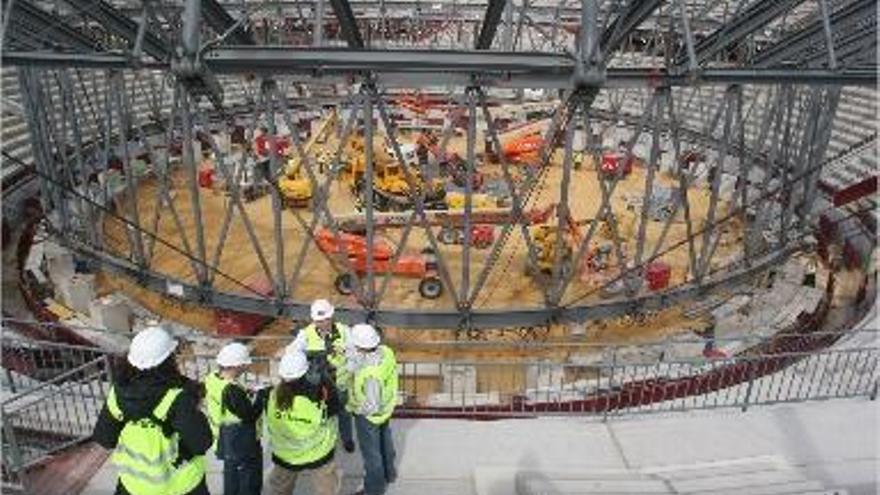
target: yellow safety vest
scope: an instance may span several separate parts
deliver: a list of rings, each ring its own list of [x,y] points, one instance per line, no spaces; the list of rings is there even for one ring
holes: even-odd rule
[[[345,365],[346,355],[345,353],[347,344],[346,338],[348,327],[338,322],[334,322],[335,329],[337,335],[332,341],[332,350],[328,352],[325,346],[325,341],[318,332],[317,328],[314,323],[310,324],[301,330],[305,333],[306,341],[306,353],[323,352],[327,352],[327,360],[330,365],[334,367],[336,374],[335,380],[337,387],[341,390],[347,390],[351,378]]]
[[[181,464],[176,466],[179,453],[179,432],[174,432],[170,437],[165,436],[160,422],[166,421],[171,407],[182,392],[180,388],[169,389],[165,394],[153,411],[153,418],[143,418],[135,420],[127,420],[118,404],[115,387],[110,390],[107,402],[108,411],[117,421],[125,423],[119,435],[117,446],[111,460],[118,468],[120,482],[131,495],[183,495],[193,490],[204,478],[206,469],[204,456],[196,456]]]
[[[358,412],[366,399],[365,386],[367,379],[375,379],[380,383],[381,401],[379,412],[366,417],[369,421],[375,424],[381,424],[387,421],[392,415],[397,404],[398,382],[397,362],[394,353],[389,347],[383,345],[378,348],[382,355],[382,361],[377,365],[366,366],[356,371],[354,375],[353,385],[349,393],[349,402],[348,409],[354,412]]]
[[[324,402],[317,403],[304,396],[295,396],[290,407],[284,410],[278,409],[276,395],[277,388],[270,392],[267,408],[267,426],[273,454],[285,462],[294,466],[306,464],[319,460],[326,456],[334,449],[337,439],[337,421],[329,419],[326,414],[326,406]]]

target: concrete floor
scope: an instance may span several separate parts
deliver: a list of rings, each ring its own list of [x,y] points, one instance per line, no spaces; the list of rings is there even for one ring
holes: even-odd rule
[[[728,493],[780,493],[807,493],[803,487],[844,490],[851,495],[870,495],[878,492],[878,404],[863,398],[828,402],[771,406],[752,409],[745,413],[736,410],[646,415],[617,418],[608,422],[587,418],[550,418],[477,422],[453,420],[399,420],[393,426],[398,453],[400,478],[388,494],[477,495],[607,493],[625,486],[655,486],[659,475],[667,486],[686,482],[696,487],[685,491],[651,491],[655,493],[703,493],[721,491]],[[362,470],[359,456],[339,452],[337,460],[344,474],[343,494],[357,490]],[[106,464],[83,493],[101,495],[113,493],[114,470]],[[221,493],[221,465],[211,462],[209,480],[212,493]],[[303,482],[295,493],[308,493],[308,484]],[[554,488],[529,491],[535,485]]]

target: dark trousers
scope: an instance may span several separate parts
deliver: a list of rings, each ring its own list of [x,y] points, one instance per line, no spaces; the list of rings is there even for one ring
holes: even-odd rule
[[[363,416],[355,415],[354,420],[359,446],[363,461],[365,471],[364,488],[365,495],[381,495],[385,493],[388,484],[396,479],[395,455],[390,426],[390,420],[381,425],[375,425]]]
[[[353,434],[352,415],[344,408],[348,401],[348,392],[339,390],[338,394],[339,402],[342,406],[340,410],[337,414],[338,431],[340,440],[344,443],[354,443]]]
[[[258,457],[244,458],[236,458],[224,460],[224,495],[259,495],[262,491],[263,474],[262,457],[261,453]]]

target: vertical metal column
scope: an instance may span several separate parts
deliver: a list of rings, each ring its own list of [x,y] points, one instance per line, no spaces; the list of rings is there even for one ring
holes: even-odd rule
[[[323,28],[325,9],[325,0],[314,0],[315,17],[313,25],[313,46],[318,47],[323,46]]]
[[[366,225],[367,261],[366,265],[367,285],[365,306],[371,309],[375,308],[375,276],[374,269],[375,263],[374,256],[375,236],[374,213],[374,174],[373,125],[373,98],[377,93],[371,92],[364,95],[364,131],[365,137],[364,141],[365,163],[365,187],[364,191],[366,207]]]
[[[573,139],[578,113],[583,107],[580,105],[572,110],[573,116],[565,130],[565,135],[563,157],[563,171],[559,192],[559,201],[556,209],[557,217],[556,236],[554,248],[554,259],[551,277],[551,282],[544,291],[545,301],[549,306],[557,303],[555,295],[562,290],[563,281],[568,275],[569,270],[577,270],[570,264],[575,263],[573,251],[566,260],[563,254],[566,244],[566,236],[570,236],[569,228],[574,226],[569,225],[570,217],[569,196],[572,172],[573,152]],[[559,297],[563,296],[560,292]]]
[[[43,102],[35,94],[40,83],[35,73],[36,69],[29,67],[20,67],[19,72],[19,83],[22,93],[22,101],[29,128],[31,144],[34,152],[34,164],[41,188],[40,200],[44,214],[48,215],[56,201],[53,177],[48,162],[49,158],[44,147],[47,140],[44,135],[41,123],[41,118],[43,111]]]
[[[460,309],[468,312],[467,303],[470,293],[470,267],[472,232],[472,218],[473,206],[472,202],[474,173],[476,164],[475,150],[476,146],[476,88],[469,88],[467,92],[468,120],[466,149],[467,155],[465,181],[465,196],[463,230],[461,296],[461,300],[457,302]]]
[[[277,187],[271,187],[271,193],[273,209],[273,224],[275,247],[275,261],[277,273],[275,275],[276,299],[281,301],[287,297],[287,290],[284,260],[285,252],[283,234],[283,220],[282,216],[283,202]],[[275,90],[277,82],[271,79],[263,79],[261,89],[265,103],[267,124],[269,135],[268,143],[270,148],[269,153],[270,175],[273,181],[283,173],[279,164],[275,101]],[[296,132],[292,128],[290,132]]]
[[[111,91],[114,95],[120,124],[119,146],[121,146],[123,167],[126,183],[126,195],[130,206],[126,210],[130,211],[129,220],[135,229],[132,235],[135,261],[142,267],[146,267],[146,261],[144,253],[143,239],[139,213],[138,202],[137,183],[134,176],[134,170],[131,164],[131,158],[129,150],[129,131],[131,127],[130,116],[126,110],[125,100],[123,96],[125,90],[123,74],[119,72],[113,72],[111,82]],[[204,252],[201,257],[204,259]]]
[[[657,89],[657,97],[653,99],[656,108],[653,112],[654,118],[654,123],[652,131],[652,144],[649,158],[648,167],[637,235],[636,249],[634,259],[634,264],[637,268],[642,264],[642,260],[646,238],[648,219],[648,214],[653,195],[653,188],[656,170],[660,152],[660,131],[663,120],[663,114],[662,109],[669,92],[669,88]]]
[[[180,93],[180,110],[182,121],[183,143],[182,141],[183,165],[186,174],[190,197],[190,204],[195,224],[196,248],[197,262],[199,269],[196,274],[199,283],[204,286],[207,282],[206,252],[199,186],[198,185],[198,165],[194,156],[193,146],[194,136],[190,100],[191,96],[187,88],[181,84]]]
[[[505,6],[504,15],[504,19],[505,29],[503,37],[503,51],[513,51],[513,44],[514,22],[513,18],[514,10],[514,0],[508,0]]]

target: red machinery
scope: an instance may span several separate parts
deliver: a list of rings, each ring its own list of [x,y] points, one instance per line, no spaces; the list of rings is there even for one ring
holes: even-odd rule
[[[205,188],[210,188],[213,186],[214,178],[214,169],[212,168],[204,167],[199,169],[198,174],[198,183],[200,187]]]
[[[627,176],[632,172],[633,162],[634,160],[632,156],[624,156],[620,154],[612,153],[607,153],[603,155],[600,169],[603,176],[607,178],[618,176],[622,178]]]
[[[455,185],[459,187],[464,187],[466,183],[467,166],[464,160],[455,152],[447,153],[440,149],[438,137],[430,132],[423,132],[418,136],[416,144],[418,150],[426,150],[435,156],[440,164],[445,166],[446,169],[451,176]],[[473,174],[472,187],[473,191],[478,191],[482,186],[484,179],[482,174],[478,171],[474,170]]]
[[[395,249],[387,242],[381,239],[375,239],[373,250],[373,273],[390,274],[411,278],[420,278],[419,292],[422,297],[429,299],[439,298],[443,292],[443,284],[437,276],[436,267],[437,262],[432,250],[426,249],[419,255],[403,254],[392,264]],[[355,272],[361,275],[367,272],[368,259],[366,238],[361,235],[340,232],[338,237],[329,230],[322,228],[316,233],[315,238],[318,246],[323,252],[337,256],[346,256]],[[354,277],[349,273],[343,273],[336,277],[334,285],[341,294],[351,294],[354,289]]]
[[[669,284],[671,276],[671,267],[666,263],[658,261],[647,264],[645,270],[645,278],[648,283],[649,290],[655,291],[665,289]]]
[[[494,227],[490,225],[475,225],[471,227],[471,245],[478,249],[485,249],[491,246],[494,241]],[[465,238],[463,229],[448,225],[444,225],[441,229],[438,235],[438,239],[441,243],[448,244],[464,244]]]
[[[265,133],[255,137],[255,151],[260,156],[266,157],[270,155],[269,144],[269,135]],[[290,146],[290,140],[287,138],[277,137],[275,145],[277,154],[280,156],[284,155]]]
[[[544,140],[542,136],[538,134],[532,134],[507,142],[502,146],[502,150],[507,159],[515,162],[532,161],[536,160],[541,149],[544,145]]]
[[[251,336],[256,334],[271,318],[264,315],[220,309],[215,309],[215,316],[217,333],[222,336]],[[274,296],[274,289],[271,281],[261,276],[259,276],[245,282],[245,285],[254,292],[268,298]]]

